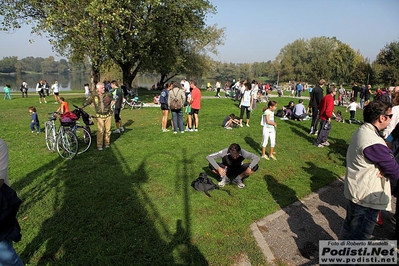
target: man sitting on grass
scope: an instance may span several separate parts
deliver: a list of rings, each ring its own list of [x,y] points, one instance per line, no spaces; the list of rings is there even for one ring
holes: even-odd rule
[[[244,188],[245,186],[242,181],[242,179],[247,177],[255,172],[258,168],[258,164],[260,157],[254,154],[244,150],[237,144],[233,142],[229,147],[222,150],[218,152],[211,154],[206,157],[209,163],[209,166],[213,173],[217,174],[221,177],[221,181],[217,184],[221,187],[223,187],[230,182],[229,176],[237,176],[233,179],[233,183],[237,185],[240,188]],[[251,163],[242,164],[245,158],[251,160]],[[223,158],[221,163],[216,162],[217,158]]]
[[[294,118],[300,120],[298,121],[302,121],[302,119],[306,118],[307,114],[305,106],[303,104],[303,99],[299,99],[299,100],[298,104],[296,104],[293,110],[293,116]]]
[[[227,116],[223,119],[222,126],[223,127],[226,129],[230,130],[234,127],[239,125],[239,121],[240,120],[236,119],[235,114],[231,114]]]

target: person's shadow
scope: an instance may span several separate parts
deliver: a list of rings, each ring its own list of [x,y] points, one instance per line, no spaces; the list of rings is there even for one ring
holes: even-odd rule
[[[299,201],[294,190],[278,181],[272,175],[267,175],[264,177],[268,189],[274,199],[280,206],[288,216],[287,222],[291,230],[296,236],[293,237],[297,247],[302,257],[309,259],[311,264],[314,263],[318,263],[319,240],[324,240],[333,239],[333,237],[314,221],[312,215],[305,204]],[[296,203],[289,208],[284,208],[293,202]]]
[[[258,142],[254,141],[254,139],[252,137],[246,136],[244,139],[249,146],[255,151],[260,154],[262,153],[261,146],[262,145]]]

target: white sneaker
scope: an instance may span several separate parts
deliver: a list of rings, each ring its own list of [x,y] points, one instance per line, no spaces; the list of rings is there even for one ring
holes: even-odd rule
[[[237,185],[239,189],[240,188],[244,188],[245,186],[245,185],[242,181],[241,179],[237,178],[236,177],[233,181],[233,183]]]
[[[241,125],[240,123],[240,127],[243,127],[242,123]]]
[[[120,134],[121,133],[120,129],[117,129],[112,132],[113,133],[119,133]]]
[[[162,129],[162,132],[169,132],[169,130],[167,129]]]
[[[225,127],[225,129],[232,130],[232,128],[230,127]]]
[[[124,127],[120,127],[119,129],[122,133],[123,132],[125,131]]]
[[[250,127],[250,125],[248,124],[245,125],[248,127]]]
[[[196,132],[198,132],[198,129],[196,128],[193,130]]]
[[[223,187],[227,184],[230,183],[230,179],[227,177],[222,177],[222,179],[218,184],[219,187]]]

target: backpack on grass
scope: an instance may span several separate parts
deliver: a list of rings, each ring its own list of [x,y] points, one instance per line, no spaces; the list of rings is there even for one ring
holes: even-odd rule
[[[223,189],[214,183],[213,183],[212,179],[208,178],[207,174],[205,172],[201,172],[203,173],[200,173],[198,178],[193,181],[192,180],[191,186],[198,191],[200,191],[204,192],[207,196],[207,197],[211,197],[211,196],[208,192],[213,190],[215,189],[222,190],[226,191],[231,197],[231,194],[229,190]]]

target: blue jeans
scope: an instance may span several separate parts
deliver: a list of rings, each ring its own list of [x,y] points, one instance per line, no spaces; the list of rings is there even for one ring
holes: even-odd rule
[[[349,200],[346,209],[347,215],[342,226],[341,231],[339,236],[339,240],[369,240],[374,229],[377,219],[379,210],[377,210],[361,206],[350,201]]]
[[[172,117],[174,125],[174,132],[178,132],[178,130],[179,128],[181,132],[184,132],[183,114],[182,109],[181,108],[180,110],[172,110]]]
[[[32,123],[31,121],[30,126],[31,131],[35,131],[35,128],[37,128],[37,132],[40,132],[40,125],[37,123]]]
[[[0,242],[0,266],[6,265],[15,266],[22,266],[24,265],[21,259],[17,254],[13,247],[12,241],[4,240]]]

